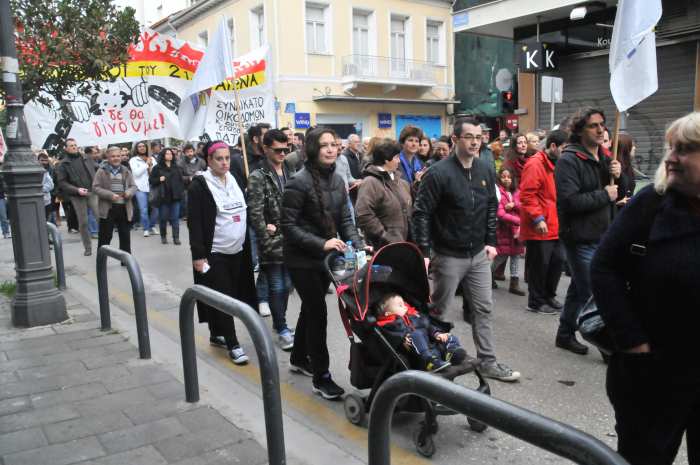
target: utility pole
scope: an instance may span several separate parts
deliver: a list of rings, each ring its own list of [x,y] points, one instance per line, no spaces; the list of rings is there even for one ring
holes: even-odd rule
[[[14,326],[29,327],[59,322],[68,318],[64,297],[54,285],[43,200],[42,185],[44,170],[39,164],[31,150],[29,136],[25,118],[22,91],[15,43],[13,17],[10,10],[9,0],[0,0],[0,82],[5,96],[7,112],[6,140],[8,149],[2,168],[2,175],[6,190],[8,209],[11,218],[12,239],[16,273],[16,293],[12,303],[12,321]]]

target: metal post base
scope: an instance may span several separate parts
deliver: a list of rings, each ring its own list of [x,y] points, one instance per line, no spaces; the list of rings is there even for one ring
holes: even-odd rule
[[[62,294],[55,288],[37,292],[16,294],[12,301],[11,313],[13,325],[17,327],[31,327],[57,323],[68,319],[65,300]]]

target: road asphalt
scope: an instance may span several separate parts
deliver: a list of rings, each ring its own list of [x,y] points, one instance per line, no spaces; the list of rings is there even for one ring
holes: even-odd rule
[[[73,327],[86,339],[122,338],[107,345],[130,346],[122,355],[104,354],[107,369],[118,370],[126,380],[154,370],[149,376],[163,376],[168,398],[150,399],[148,408],[157,410],[162,402],[175,408],[155,429],[155,433],[145,439],[134,433],[121,439],[121,446],[110,448],[97,431],[83,442],[94,449],[93,463],[141,463],[136,461],[111,462],[104,458],[110,454],[143,449],[149,458],[166,460],[143,463],[175,463],[176,454],[168,456],[155,444],[202,431],[202,426],[181,418],[194,408],[184,401],[178,319],[180,295],[193,284],[186,226],[181,226],[183,246],[162,245],[158,237],[144,238],[139,230],[132,233],[132,251],[142,270],[145,285],[153,361],[145,363],[137,360],[135,329],[130,285],[126,270],[113,260],[107,261],[114,335],[106,336],[96,331],[98,308],[94,257],[83,257],[79,236],[61,229],[68,280],[67,301],[72,304]],[[584,357],[553,347],[558,317],[532,314],[525,310],[526,298],[509,294],[503,283],[494,293],[493,320],[496,352],[500,361],[523,373],[518,383],[491,382],[492,396],[581,429],[614,449],[616,442],[613,412],[605,394],[605,364],[594,349]],[[222,350],[209,346],[206,325],[195,325],[201,399],[194,411],[205,409],[217,419],[203,418],[239,432],[237,441],[201,451],[205,458],[184,463],[255,463],[261,456],[264,463],[266,442],[257,357],[245,327],[237,325],[239,337],[252,362],[243,368],[233,365]],[[327,402],[311,392],[310,378],[290,373],[288,354],[277,349],[284,414],[285,442],[289,464],[367,464],[367,429],[349,424],[345,417],[342,402]],[[418,456],[411,438],[421,418],[410,413],[395,416],[392,431],[392,463],[408,464],[438,463],[448,465],[471,463],[552,464],[571,463],[491,428],[482,433],[471,432],[463,415],[439,417],[440,428],[435,438],[437,452],[431,460]],[[353,392],[348,372],[349,344],[339,317],[336,297],[328,294],[328,341],[333,378],[349,392]],[[0,317],[0,367],[12,361],[7,351],[33,347],[21,334],[40,329],[18,331],[11,328],[6,313]],[[454,331],[470,354],[474,354],[470,326],[461,320],[461,302],[458,296],[448,316],[456,323]],[[0,281],[13,278],[14,265],[10,240],[0,240]],[[43,365],[12,371],[0,380],[0,386],[24,381],[22,377],[39,376]],[[242,444],[250,449],[251,459],[220,461],[212,451],[225,449],[235,455],[232,446]],[[54,447],[43,423],[26,426],[24,430],[39,429],[43,436],[32,430],[39,448]],[[291,328],[297,320],[299,305],[298,295],[291,294],[287,319]],[[60,334],[42,334],[42,339],[61,338],[48,344],[82,344]],[[139,427],[126,413],[115,426]],[[7,453],[0,434],[0,455],[13,457],[34,449]],[[465,386],[476,387],[475,377],[468,375],[455,381]],[[0,402],[0,428],[7,416],[18,415],[18,411],[5,415],[6,400]],[[562,277],[558,297],[563,300],[569,278]],[[84,370],[103,369],[80,358]],[[111,395],[109,379],[99,381],[107,391],[99,395]],[[152,384],[134,386],[154,396]],[[688,463],[684,445],[676,463]],[[79,416],[54,421],[80,423]],[[4,459],[5,463],[43,463]],[[71,400],[69,408],[82,401]],[[128,437],[137,437],[129,446]],[[270,318],[264,319],[271,329]]]

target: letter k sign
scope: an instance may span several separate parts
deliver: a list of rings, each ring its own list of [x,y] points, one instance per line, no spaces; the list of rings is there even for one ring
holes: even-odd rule
[[[545,50],[545,68],[549,68],[553,69],[556,67],[553,61],[554,54],[554,50]]]
[[[526,69],[539,69],[539,66],[535,59],[537,55],[539,50],[535,50],[531,51],[526,51]]]

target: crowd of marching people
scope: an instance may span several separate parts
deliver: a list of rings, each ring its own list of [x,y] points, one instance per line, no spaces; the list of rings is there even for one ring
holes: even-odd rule
[[[64,216],[69,231],[81,234],[85,255],[92,254],[92,238],[109,245],[116,228],[121,249],[130,252],[130,232],[139,229],[145,237],[159,235],[164,246],[170,243],[181,245],[180,222],[186,219],[195,281],[250,304],[264,316],[270,315],[282,350],[290,351],[291,370],[312,377],[313,390],[329,400],[345,393],[331,378],[326,332],[327,316],[326,297],[330,282],[321,262],[327,253],[351,247],[371,252],[391,243],[409,241],[422,250],[430,276],[435,319],[452,319],[454,295],[463,295],[463,319],[470,325],[481,374],[507,383],[520,379],[520,373],[496,357],[493,336],[494,291],[508,274],[507,292],[524,298],[522,308],[534,314],[558,315],[559,325],[553,345],[584,356],[590,348],[576,338],[578,313],[594,294],[617,350],[609,360],[608,393],[616,410],[621,452],[641,463],[670,463],[698,408],[698,374],[682,363],[690,352],[697,318],[682,309],[696,304],[698,288],[693,271],[700,269],[700,118],[696,112],[673,123],[667,133],[668,149],[654,183],[635,196],[634,139],[623,132],[615,149],[603,110],[585,107],[552,130],[510,134],[505,128],[491,141],[491,128],[473,118],[457,118],[450,134],[432,140],[417,127],[405,126],[396,140],[376,137],[362,139],[353,133],[344,142],[332,129],[319,126],[302,133],[263,124],[251,127],[234,148],[219,140],[174,148],[147,141],[135,143],[132,150],[111,145],[104,151],[67,139],[62,155],[55,159],[42,150],[36,155],[46,171],[43,182],[47,220],[60,224]],[[199,320],[209,324],[211,344],[225,348],[235,364],[249,361],[237,338],[233,318],[200,304]],[[651,387],[662,371],[677,381],[671,414],[662,405],[649,407]],[[296,325],[287,320],[287,303],[294,289],[302,302]],[[4,237],[10,237],[3,193],[0,189],[0,223]],[[661,296],[675,296],[671,316],[663,317]],[[562,273],[572,276],[565,296],[556,295]],[[642,403],[650,413],[639,413]]]

